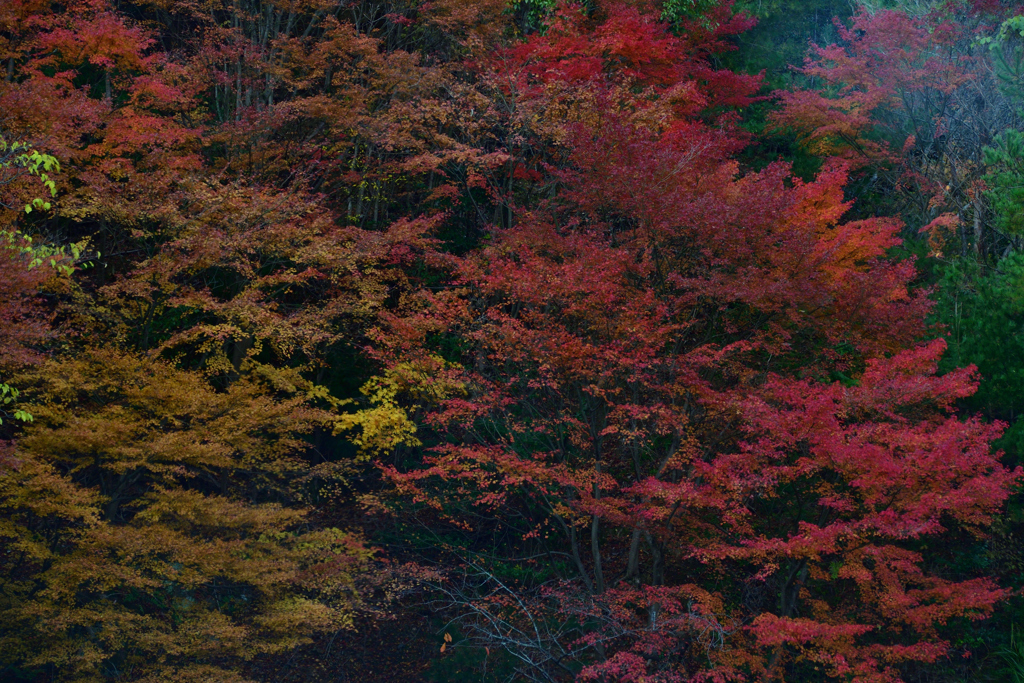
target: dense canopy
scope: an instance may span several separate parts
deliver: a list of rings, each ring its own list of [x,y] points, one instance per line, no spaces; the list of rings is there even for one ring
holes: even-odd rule
[[[592,681],[606,683],[898,682],[1024,680],[1024,555],[1019,464],[1024,453],[1024,7],[1000,0],[862,2],[703,0],[5,0],[0,18],[0,680],[46,682]]]

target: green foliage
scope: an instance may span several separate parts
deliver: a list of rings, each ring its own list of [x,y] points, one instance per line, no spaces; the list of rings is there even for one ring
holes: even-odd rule
[[[0,383],[0,406],[4,406],[0,410],[0,424],[3,424],[2,416],[7,414],[6,407],[11,405],[19,398],[20,392],[16,389],[4,383]],[[13,419],[25,422],[31,422],[33,419],[32,415],[24,410],[15,408],[11,414]]]
[[[982,46],[987,46],[992,56],[995,75],[1004,94],[1014,99],[1019,103],[1024,99],[1024,16],[1018,15],[1004,21],[995,35],[980,37],[976,42]]]
[[[990,201],[995,218],[995,227],[1006,235],[1024,235],[1024,132],[1010,129],[1003,132],[995,138],[995,147],[985,147],[985,163],[991,168],[984,179],[990,190],[986,193]]]
[[[1006,235],[1019,235],[1024,233],[1024,151],[1024,135],[1020,130],[1008,129],[996,136],[993,146],[984,148],[984,163],[989,168],[984,180],[988,188],[987,194],[994,214],[994,227]],[[995,35],[980,38],[977,42],[988,47],[992,57],[993,66],[1001,91],[1019,107],[1024,101],[1024,16],[1015,16],[1003,22]]]
[[[873,14],[882,11],[890,10],[895,11],[911,16],[919,16],[926,15],[935,11],[942,3],[935,0],[862,0],[857,4]]]
[[[665,0],[661,17],[665,21],[674,24],[687,20],[704,20],[708,13],[718,5],[717,0]]]
[[[1017,637],[1015,626],[1011,626],[1011,634],[1009,644],[998,651],[997,653],[1004,666],[1001,671],[1002,679],[1008,683],[1024,683],[1024,640]]]
[[[978,393],[969,400],[971,408],[982,410],[992,418],[1006,420],[1012,426],[997,445],[1003,448],[1015,459],[1024,458],[1024,422],[1019,418],[1024,412],[1024,255],[1014,254],[1002,260],[991,271],[985,271],[973,260],[965,259],[953,261],[941,271],[938,300],[935,312],[936,320],[948,328],[949,351],[944,362],[947,368],[977,365],[982,377]]]
[[[67,276],[72,274],[76,268],[87,268],[93,265],[92,261],[80,262],[88,249],[89,241],[84,240],[64,246],[55,246],[51,244],[34,242],[32,237],[17,230],[0,230],[0,247],[8,247],[28,257],[27,268],[31,270],[40,266],[47,265],[55,270],[59,274]],[[102,254],[97,250],[93,255],[97,258]]]
[[[519,34],[526,35],[537,32],[544,33],[548,27],[548,21],[558,4],[558,0],[511,0],[506,11],[512,18],[515,29]]]
[[[740,0],[735,8],[758,18],[758,24],[752,29],[736,37],[737,51],[723,55],[725,63],[735,70],[751,73],[765,72],[766,85],[772,89],[789,87],[804,83],[808,80],[793,68],[803,64],[809,41],[823,46],[836,41],[836,32],[833,17],[844,20],[850,16],[850,4],[839,0],[801,0],[791,3],[778,0]]]
[[[52,155],[41,153],[23,142],[9,142],[0,135],[0,168],[25,170],[29,175],[38,177],[39,181],[49,193],[50,197],[56,196],[56,186],[49,173],[61,171],[59,161]],[[36,210],[50,210],[51,203],[40,198],[34,198],[23,207],[26,214]]]

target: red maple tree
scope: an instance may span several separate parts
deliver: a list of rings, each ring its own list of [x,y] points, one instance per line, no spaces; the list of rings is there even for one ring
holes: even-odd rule
[[[452,289],[427,294],[418,315],[390,318],[378,350],[400,402],[422,417],[416,440],[428,448],[380,463],[400,495],[462,536],[461,567],[442,588],[462,613],[462,627],[479,646],[503,647],[519,658],[521,675],[542,678],[576,670],[582,680],[722,681],[804,679],[811,675],[862,681],[898,681],[902,664],[934,661],[949,651],[941,627],[953,618],[982,618],[1006,594],[988,579],[953,581],[928,572],[929,549],[950,529],[978,532],[996,513],[1018,475],[1002,469],[988,445],[1002,427],[956,417],[952,404],[975,390],[971,370],[936,376],[942,341],[918,345],[928,305],[923,293],[910,291],[914,263],[888,261],[886,251],[899,243],[900,222],[881,218],[844,222],[847,165],[836,160],[809,184],[791,177],[784,163],[742,175],[730,157],[740,143],[727,129],[701,122],[694,107],[652,126],[643,109],[623,101],[614,78],[590,77],[583,92],[590,109],[561,128],[569,163],[549,170],[560,190],[540,208],[520,212],[513,227],[494,230],[486,246],[460,260]],[[572,65],[597,63],[555,31],[544,64],[535,77],[577,82]],[[656,87],[659,72],[626,75],[635,85]],[[494,554],[493,538],[501,538],[506,552]]]

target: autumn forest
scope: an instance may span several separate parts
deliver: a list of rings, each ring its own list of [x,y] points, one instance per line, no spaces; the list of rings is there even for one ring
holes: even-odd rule
[[[1024,333],[1024,5],[995,0],[0,0],[0,680],[4,683],[570,683],[1024,683]]]

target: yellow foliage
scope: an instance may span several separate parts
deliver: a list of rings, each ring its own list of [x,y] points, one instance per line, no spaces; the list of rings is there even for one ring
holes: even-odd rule
[[[422,444],[416,436],[417,428],[407,409],[400,404],[399,397],[404,398],[414,406],[433,404],[453,396],[466,394],[464,385],[449,378],[450,371],[456,367],[438,356],[432,355],[418,361],[401,363],[365,383],[361,390],[372,406],[343,416],[335,423],[335,433],[357,431],[350,441],[359,448],[360,455],[364,460],[387,453],[400,446],[417,446]]]
[[[303,434],[332,422],[333,414],[309,405],[321,392],[280,380],[242,375],[227,390],[215,391],[203,373],[180,371],[164,363],[113,350],[95,350],[71,360],[52,361],[20,379],[35,417],[18,444],[19,466],[0,477],[0,639],[0,666],[25,665],[57,671],[53,681],[100,681],[117,669],[129,680],[244,682],[227,668],[258,655],[283,651],[308,642],[317,633],[352,627],[356,578],[371,556],[357,535],[337,529],[307,530],[306,513],[289,493],[308,468],[301,456],[309,448]]]

